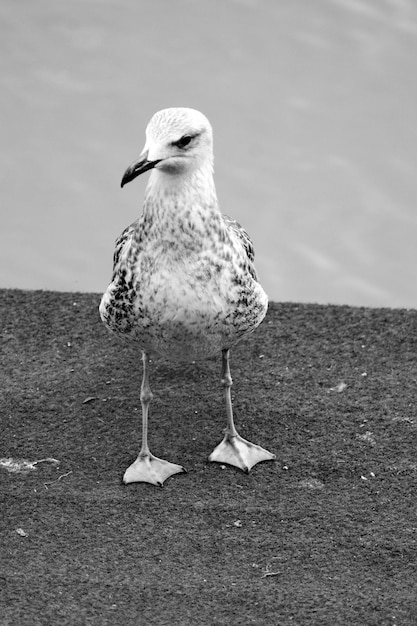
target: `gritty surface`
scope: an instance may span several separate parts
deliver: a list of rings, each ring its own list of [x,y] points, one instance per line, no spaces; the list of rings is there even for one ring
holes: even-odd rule
[[[417,540],[415,501],[417,473],[415,395],[417,376],[417,311],[286,304],[272,304],[262,325],[232,352],[236,421],[242,434],[278,454],[276,463],[259,464],[248,476],[236,469],[206,462],[207,455],[221,438],[225,411],[219,382],[220,358],[177,366],[159,360],[153,368],[153,401],[150,415],[152,448],[160,455],[169,454],[187,468],[188,474],[174,476],[162,490],[146,484],[121,486],[122,471],[137,453],[140,412],[139,392],[141,365],[139,352],[108,334],[97,314],[98,294],[0,291],[1,337],[1,458],[9,468],[0,465],[2,523],[0,572],[2,625],[97,624],[305,624],[399,626],[415,624]],[[22,471],[9,471],[12,461],[22,464]]]

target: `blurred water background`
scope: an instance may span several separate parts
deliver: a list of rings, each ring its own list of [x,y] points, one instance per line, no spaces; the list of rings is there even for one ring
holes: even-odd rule
[[[145,125],[156,110],[172,106],[190,106],[204,111],[214,127],[216,182],[222,210],[243,224],[254,239],[258,273],[271,299],[376,306],[417,307],[417,4],[411,0],[107,0],[2,0],[0,27],[0,170],[1,182],[0,287],[38,288],[65,291],[104,291],[110,279],[114,238],[140,214],[147,175],[120,190],[121,175],[143,148]]]

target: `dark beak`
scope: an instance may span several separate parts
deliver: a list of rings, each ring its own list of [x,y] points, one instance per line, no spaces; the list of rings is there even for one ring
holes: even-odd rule
[[[138,160],[130,165],[125,172],[122,179],[121,183],[121,187],[130,182],[138,176],[143,173],[155,167],[161,160],[149,161],[148,158],[148,151],[142,153]]]

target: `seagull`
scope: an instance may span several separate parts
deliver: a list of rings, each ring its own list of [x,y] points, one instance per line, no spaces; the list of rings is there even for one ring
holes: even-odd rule
[[[149,406],[153,396],[149,381],[150,355],[159,355],[180,362],[206,358],[217,354],[222,355],[221,385],[224,391],[227,421],[224,438],[209,456],[209,461],[232,465],[247,473],[258,462],[276,459],[274,454],[242,438],[238,433],[234,423],[231,396],[230,349],[247,336],[260,324],[266,315],[268,299],[258,280],[254,265],[254,249],[250,237],[238,223],[220,212],[213,177],[213,132],[208,119],[199,111],[189,108],[167,108],[154,114],[146,129],[146,143],[138,159],[127,168],[120,183],[122,187],[146,171],[151,172],[146,189],[142,215],[122,232],[115,245],[112,281],[103,296],[99,308],[101,319],[109,329],[127,340],[136,342],[142,353],[143,373],[140,395],[142,411],[142,443],[138,458],[125,470],[123,483],[144,482],[162,486],[167,477],[186,471],[182,466],[154,456],[150,451],[148,443],[148,420]]]

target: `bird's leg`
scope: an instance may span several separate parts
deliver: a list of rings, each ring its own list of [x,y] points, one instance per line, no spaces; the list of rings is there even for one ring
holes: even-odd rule
[[[126,469],[123,479],[125,484],[135,482],[146,482],[157,485],[162,486],[164,481],[171,475],[186,471],[183,467],[155,457],[149,450],[148,441],[148,419],[149,405],[153,397],[149,382],[149,355],[144,351],[142,352],[143,370],[143,374],[140,397],[142,409],[142,445],[138,456],[135,462]]]
[[[227,424],[223,440],[209,456],[209,461],[224,463],[233,465],[248,473],[253,466],[258,462],[275,459],[275,455],[259,446],[252,443],[242,438],[238,433],[234,424],[231,397],[231,392],[232,380],[230,372],[229,359],[229,349],[222,350],[222,368],[221,383],[224,389],[225,400],[226,402]]]

